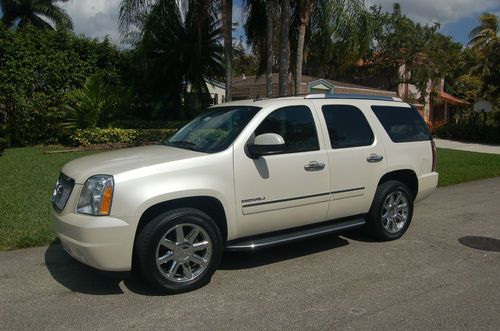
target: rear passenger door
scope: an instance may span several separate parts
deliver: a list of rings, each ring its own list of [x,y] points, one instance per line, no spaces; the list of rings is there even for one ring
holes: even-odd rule
[[[376,128],[369,124],[367,117],[371,117],[373,123],[374,116],[367,106],[361,102],[354,105],[343,103],[335,103],[342,101],[330,100],[317,100],[314,104],[324,118],[324,127],[323,132],[327,133],[326,141],[328,158],[330,163],[330,183],[331,199],[326,219],[333,219],[367,213],[371,205],[379,180],[387,170],[387,166],[383,142],[377,138]]]

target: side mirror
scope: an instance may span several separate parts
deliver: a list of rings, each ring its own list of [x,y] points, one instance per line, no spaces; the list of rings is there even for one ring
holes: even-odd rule
[[[248,150],[253,158],[257,158],[261,156],[278,154],[284,152],[285,142],[283,137],[277,134],[273,133],[266,133],[255,137],[254,142],[247,145]]]

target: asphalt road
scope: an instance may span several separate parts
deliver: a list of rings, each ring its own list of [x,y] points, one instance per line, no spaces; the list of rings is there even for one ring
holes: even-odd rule
[[[111,279],[74,261],[65,254],[59,245],[0,253],[0,329],[152,329],[156,328],[213,330],[258,329],[467,329],[500,330],[500,247],[498,241],[474,238],[474,236],[500,239],[500,177],[439,189],[432,197],[417,206],[412,226],[402,239],[391,242],[373,242],[356,232],[325,237],[253,253],[236,253],[226,254],[222,265],[208,286],[194,292],[173,296],[159,296],[138,281]],[[475,246],[482,249],[471,248],[463,244]]]

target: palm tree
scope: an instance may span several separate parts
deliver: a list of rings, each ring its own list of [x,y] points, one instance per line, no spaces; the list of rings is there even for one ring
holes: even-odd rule
[[[244,26],[248,41],[252,46],[259,57],[257,78],[265,72],[266,76],[266,91],[267,97],[272,97],[273,92],[272,87],[273,55],[274,36],[275,28],[273,22],[275,21],[277,12],[277,0],[245,0],[244,5],[244,11],[246,14],[246,21]]]
[[[301,92],[301,87],[302,67],[304,55],[304,46],[306,30],[309,24],[312,12],[315,5],[315,1],[305,0],[297,0],[297,7],[299,23],[296,56],[295,84],[295,94],[300,96]]]
[[[295,68],[295,94],[300,94],[301,79],[304,60],[304,54],[307,50],[308,40],[305,39],[307,30],[311,40],[312,38],[317,42],[315,46],[322,45],[319,49],[326,62],[330,57],[336,42],[341,41],[343,50],[337,53],[342,53],[344,58],[342,61],[344,66],[362,57],[368,48],[370,41],[371,31],[369,15],[365,8],[365,0],[319,0],[315,1],[303,0],[297,0],[295,3],[295,15],[298,26]]]
[[[148,91],[153,97],[157,106],[157,110],[168,109],[178,110],[180,104],[195,101],[197,106],[200,98],[205,100],[208,95],[207,81],[224,75],[223,61],[222,32],[219,16],[219,5],[213,1],[180,0],[158,0],[154,1],[142,0],[122,0],[120,10],[120,27],[125,34],[129,31],[138,32],[138,50],[144,64],[145,82]],[[177,113],[176,116],[183,116],[187,114]],[[198,97],[192,100],[193,95]],[[187,94],[188,89],[191,93]]]
[[[225,85],[225,97],[226,101],[232,101],[232,80],[233,70],[232,65],[233,61],[232,48],[232,18],[233,0],[223,0],[223,16],[224,38],[224,47],[225,69],[225,76],[226,80]]]
[[[287,93],[287,87],[289,68],[289,62],[290,45],[289,41],[290,21],[291,16],[290,9],[290,0],[281,0],[281,14],[280,37],[279,76],[279,95],[284,97]]]
[[[495,14],[489,13],[484,13],[479,17],[480,25],[476,27],[470,32],[468,45],[474,48],[492,48],[498,44],[499,22],[498,18]]]
[[[476,62],[470,69],[470,73],[479,76],[484,80],[483,93],[493,98],[497,97],[500,93],[500,88],[498,87],[499,75],[499,66],[498,55],[500,52],[500,45],[498,36],[499,30],[499,19],[495,14],[489,13],[485,13],[480,16],[480,25],[476,27],[470,32],[468,45],[469,45],[476,55]]]
[[[266,39],[266,87],[267,97],[271,98],[273,93],[272,81],[273,59],[273,42],[274,28],[273,24],[275,11],[274,10],[275,5],[274,0],[268,0],[266,8],[266,24],[267,28]]]
[[[0,0],[0,6],[3,13],[1,21],[8,27],[31,25],[44,28],[52,28],[51,22],[58,29],[72,29],[72,22],[66,11],[56,5],[57,2],[66,2],[69,0]]]

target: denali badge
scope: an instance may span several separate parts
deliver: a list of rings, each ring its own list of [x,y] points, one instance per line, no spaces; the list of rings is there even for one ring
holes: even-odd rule
[[[262,201],[266,199],[265,197],[258,197],[256,198],[245,199],[240,202],[242,203],[245,203],[258,201]]]

